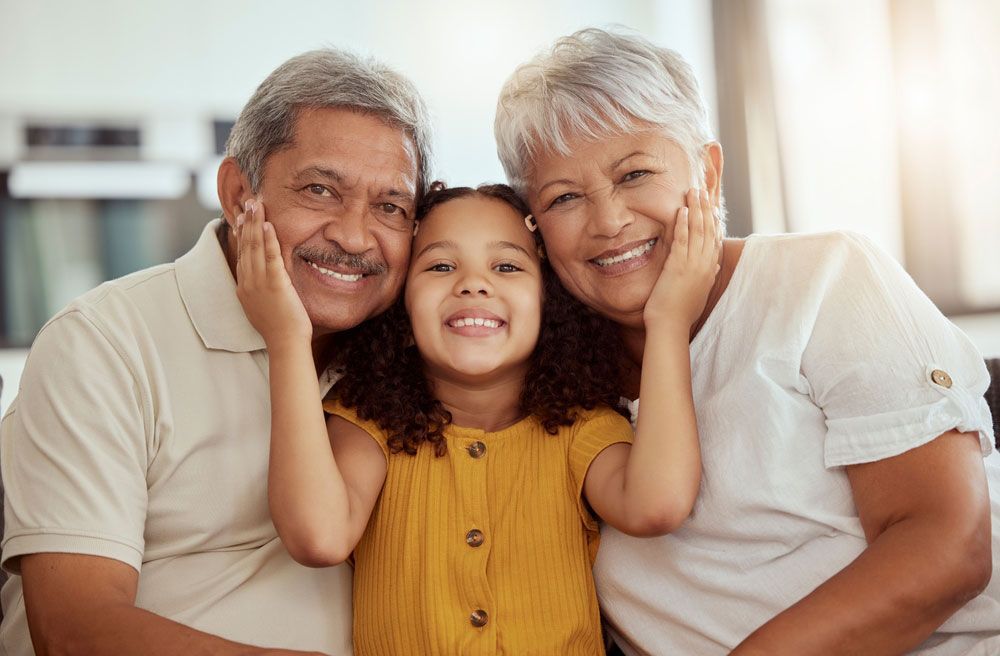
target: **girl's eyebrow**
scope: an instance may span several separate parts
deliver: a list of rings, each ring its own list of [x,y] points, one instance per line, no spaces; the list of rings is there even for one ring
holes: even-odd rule
[[[453,241],[447,240],[439,240],[428,244],[418,252],[414,258],[417,259],[429,251],[437,248],[454,250],[459,248],[457,244]],[[506,249],[513,249],[530,257],[531,255],[526,249],[519,245],[508,241],[499,240],[490,242],[487,246],[491,249],[501,250]]]
[[[437,248],[452,249],[457,249],[458,247],[455,242],[448,240],[439,240],[428,244],[413,258],[416,259],[420,257],[430,250]]]
[[[526,249],[519,245],[508,241],[493,241],[487,245],[492,249],[514,249],[530,257],[530,253]]]

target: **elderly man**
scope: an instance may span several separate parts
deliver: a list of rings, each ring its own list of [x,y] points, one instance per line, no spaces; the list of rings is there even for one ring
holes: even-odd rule
[[[351,573],[345,566],[313,571],[294,563],[282,545],[269,518],[265,485],[269,450],[268,360],[261,337],[249,324],[236,297],[234,220],[253,198],[266,202],[286,266],[313,324],[319,395],[333,383],[327,368],[332,336],[386,310],[399,293],[407,266],[414,208],[427,179],[429,128],[425,107],[410,82],[380,65],[333,50],[318,50],[295,57],[274,71],[255,92],[234,126],[217,181],[224,218],[210,222],[192,250],[172,264],[155,267],[106,284],[74,301],[41,330],[30,353],[19,392],[0,429],[6,503],[3,566],[14,575],[3,590],[2,653],[37,654],[284,654],[310,652],[347,655],[351,650]]]

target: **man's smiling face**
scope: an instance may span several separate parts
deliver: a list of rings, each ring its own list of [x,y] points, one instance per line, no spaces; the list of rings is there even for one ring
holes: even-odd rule
[[[296,121],[293,142],[267,157],[258,196],[275,231],[287,271],[313,323],[315,336],[346,330],[386,310],[398,296],[407,272],[418,179],[418,158],[412,140],[400,130],[374,116],[342,108],[302,109]]]

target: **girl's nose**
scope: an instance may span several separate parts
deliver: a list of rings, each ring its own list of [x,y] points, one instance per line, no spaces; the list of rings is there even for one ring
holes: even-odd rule
[[[458,296],[471,296],[475,295],[490,296],[493,292],[492,287],[484,277],[477,275],[466,275],[458,283],[455,290]]]

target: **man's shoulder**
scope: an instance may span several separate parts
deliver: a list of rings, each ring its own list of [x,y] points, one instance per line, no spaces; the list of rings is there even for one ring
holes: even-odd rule
[[[82,319],[91,324],[107,337],[112,333],[126,333],[135,328],[137,323],[148,324],[149,309],[155,308],[159,313],[173,307],[182,308],[183,304],[178,291],[174,263],[168,263],[147,268],[101,284],[71,301],[42,327],[39,334],[70,322],[70,318]]]

